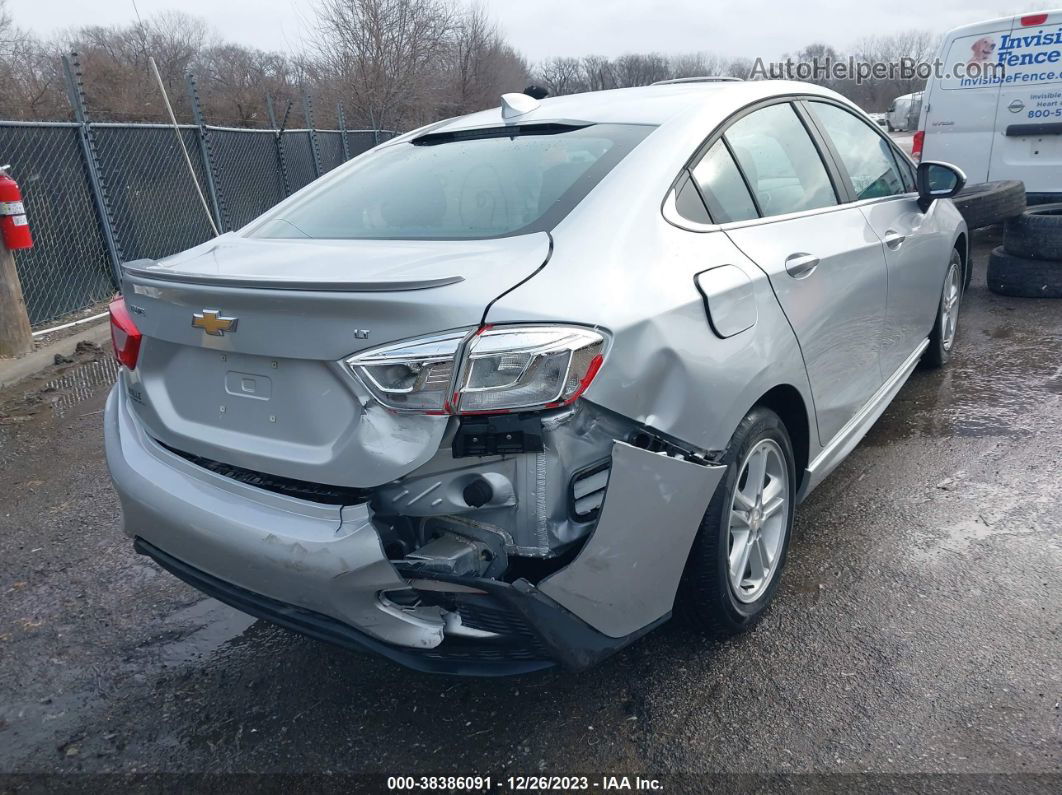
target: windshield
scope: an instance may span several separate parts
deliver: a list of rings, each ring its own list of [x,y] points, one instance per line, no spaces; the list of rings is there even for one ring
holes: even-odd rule
[[[508,236],[552,229],[653,127],[641,125],[596,124],[580,127],[556,125],[489,131],[448,135],[427,135],[415,142],[386,146],[353,164],[342,176],[322,183],[291,204],[267,213],[249,236],[263,238],[380,239],[470,239]]]

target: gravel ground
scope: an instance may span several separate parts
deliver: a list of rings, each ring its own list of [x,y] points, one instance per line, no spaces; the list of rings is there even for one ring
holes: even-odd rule
[[[244,616],[199,594],[135,554],[119,527],[120,513],[103,461],[101,411],[113,369],[107,354],[84,350],[74,362],[0,395],[0,772],[308,772],[508,774],[613,772],[695,776],[700,773],[1041,773],[1053,779],[1010,779],[1018,789],[1056,789],[1062,781],[1062,672],[1060,666],[1062,527],[1062,302],[1001,298],[985,290],[984,263],[992,238],[978,241],[977,270],[964,303],[956,357],[944,372],[918,371],[861,445],[799,511],[787,569],[773,609],[755,632],[726,644],[714,643],[669,624],[595,669],[581,674],[551,673],[511,680],[460,680],[408,672],[384,661],[340,651]]]

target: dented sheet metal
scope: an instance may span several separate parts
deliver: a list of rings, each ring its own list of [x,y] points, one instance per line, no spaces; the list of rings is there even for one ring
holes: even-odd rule
[[[105,412],[107,458],[112,471],[119,479],[125,532],[148,543],[197,570],[259,595],[343,621],[382,641],[409,647],[432,648],[443,642],[444,622],[440,616],[393,609],[377,597],[382,592],[409,588],[386,557],[365,505],[326,506],[269,493],[213,473],[206,473],[151,441],[143,430],[136,425],[123,392],[116,388],[109,398]]]
[[[725,471],[725,466],[706,466],[650,452],[616,441],[612,451],[612,469],[607,493],[597,527],[573,563],[539,583],[540,590],[600,632],[616,638],[628,635],[661,618],[672,609],[677,588],[691,546],[714,489]]]

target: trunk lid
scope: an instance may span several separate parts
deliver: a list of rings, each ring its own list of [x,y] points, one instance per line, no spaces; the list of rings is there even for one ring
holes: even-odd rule
[[[479,324],[488,302],[537,270],[549,254],[549,235],[540,234],[472,241],[254,240],[229,234],[161,262],[139,261],[125,265],[123,290],[130,313],[144,337],[136,370],[124,375],[132,407],[151,437],[178,451],[271,475],[324,484],[371,488],[410,472],[437,452],[448,417],[392,413],[375,404],[341,363],[348,355],[392,341]],[[207,316],[218,336],[192,324],[195,314]]]

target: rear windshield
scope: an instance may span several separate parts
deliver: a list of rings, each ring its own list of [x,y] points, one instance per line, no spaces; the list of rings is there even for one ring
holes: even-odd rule
[[[551,229],[628,153],[654,128],[643,125],[596,124],[582,127],[555,125],[476,132],[474,139],[430,134],[414,142],[387,146],[359,160],[340,177],[309,189],[297,202],[267,213],[249,236],[263,238],[380,239],[467,239],[499,237]]]

